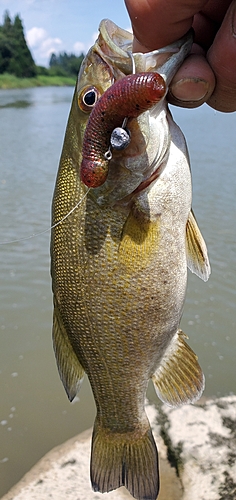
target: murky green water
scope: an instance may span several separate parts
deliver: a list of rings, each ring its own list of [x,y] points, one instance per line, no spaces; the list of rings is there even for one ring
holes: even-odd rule
[[[93,400],[87,380],[83,383],[79,401],[72,405],[68,401],[57,372],[51,342],[52,303],[49,270],[49,245],[50,231],[36,237],[0,247],[0,464],[0,497],[4,494],[37,460],[51,448],[92,425],[95,413]],[[236,371],[235,366],[236,344],[236,220],[235,142],[236,114],[226,115],[217,113],[206,107],[193,111],[174,109],[175,118],[185,132],[188,141],[192,164],[194,197],[193,206],[201,229],[207,242],[212,266],[212,274],[208,283],[201,282],[196,276],[190,275],[182,328],[190,336],[190,343],[198,355],[206,376],[206,396],[236,393]],[[69,88],[40,88],[23,90],[0,91],[0,242],[14,240],[43,231],[50,227],[50,205],[73,89]]]

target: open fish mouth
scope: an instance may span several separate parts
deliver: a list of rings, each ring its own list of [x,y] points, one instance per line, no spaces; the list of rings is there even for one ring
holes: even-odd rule
[[[107,89],[97,102],[89,118],[84,137],[82,154],[83,158],[80,173],[82,182],[89,187],[95,188],[101,186],[106,181],[109,167],[109,162],[112,157],[110,146],[114,136],[114,132],[117,131],[117,135],[116,139],[121,139],[112,144],[115,149],[122,149],[129,145],[129,138],[127,133],[125,127],[118,127],[122,123],[124,124],[129,118],[136,118],[146,111],[150,109],[163,99],[166,93],[166,87],[164,79],[159,73],[153,72],[143,72],[126,76]]]
[[[132,37],[128,39],[128,35],[106,19],[100,26],[100,34],[95,46],[96,51],[113,74],[113,82],[97,100],[92,107],[83,138],[82,159],[80,170],[80,177],[83,184],[92,189],[95,198],[99,205],[113,204],[131,194],[139,192],[149,186],[159,175],[163,166],[163,160],[169,145],[166,141],[168,125],[165,124],[166,118],[166,107],[165,98],[169,83],[189,51],[192,44],[192,36],[190,32],[185,37],[165,48],[145,54],[132,54]],[[159,120],[160,129],[155,128],[155,119],[163,111],[164,119]]]

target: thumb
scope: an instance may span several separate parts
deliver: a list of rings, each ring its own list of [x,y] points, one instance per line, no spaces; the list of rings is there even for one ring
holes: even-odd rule
[[[231,112],[236,110],[236,1],[234,0],[231,4],[228,10],[221,26],[215,37],[214,41],[207,54],[207,58],[216,78],[216,84],[215,89],[211,96],[207,102],[212,108],[225,112]]]

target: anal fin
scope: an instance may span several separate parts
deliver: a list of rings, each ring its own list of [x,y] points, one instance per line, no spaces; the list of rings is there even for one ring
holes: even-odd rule
[[[59,310],[56,304],[54,304],[53,327],[53,345],[59,373],[65,389],[67,394],[70,401],[72,401],[78,392],[80,388],[84,375],[84,371],[74,351],[68,338],[68,336],[61,318]]]
[[[186,229],[186,240],[187,262],[188,268],[199,277],[204,281],[207,281],[209,277],[211,272],[210,265],[208,257],[207,248],[204,240],[202,236],[192,210],[191,211],[188,218]]]
[[[153,375],[152,378],[157,395],[163,402],[170,406],[175,407],[185,404],[193,403],[198,400],[201,396],[205,386],[205,380],[204,375],[198,362],[195,354],[185,341],[188,337],[179,329],[171,341],[162,359],[161,363]]]

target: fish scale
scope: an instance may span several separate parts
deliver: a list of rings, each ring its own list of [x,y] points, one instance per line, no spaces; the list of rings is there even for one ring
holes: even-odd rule
[[[186,342],[187,337],[179,328],[185,298],[187,279],[187,267],[204,280],[208,280],[210,269],[206,247],[191,209],[191,179],[188,154],[183,134],[170,116],[164,93],[152,108],[128,120],[127,125],[131,133],[131,141],[123,151],[115,151],[106,165],[106,175],[99,179],[99,185],[88,190],[83,182],[89,169],[95,173],[101,154],[96,132],[98,126],[100,137],[107,131],[105,115],[98,111],[106,109],[107,96],[112,94],[116,78],[120,81],[116,88],[116,106],[130,98],[130,82],[138,82],[138,91],[145,95],[145,72],[159,73],[166,87],[190,50],[193,36],[189,33],[181,40],[159,51],[133,55],[134,65],[142,73],[141,77],[128,78],[133,69],[131,57],[132,35],[107,20],[101,22],[99,37],[83,61],[77,82],[67,126],[52,205],[51,271],[54,300],[53,343],[59,373],[71,402],[79,390],[85,371],[88,376],[94,396],[97,410],[93,433],[91,453],[91,481],[94,491],[107,492],[124,485],[137,500],[156,500],[159,488],[158,455],[144,406],[148,382],[152,378],[158,397],[171,406],[197,401],[204,388],[204,377],[195,355]],[[116,125],[111,115],[109,123],[109,134]],[[93,108],[96,113],[96,120],[88,120]],[[86,104],[85,93],[89,91],[89,99]],[[112,98],[107,109],[112,111]]]

